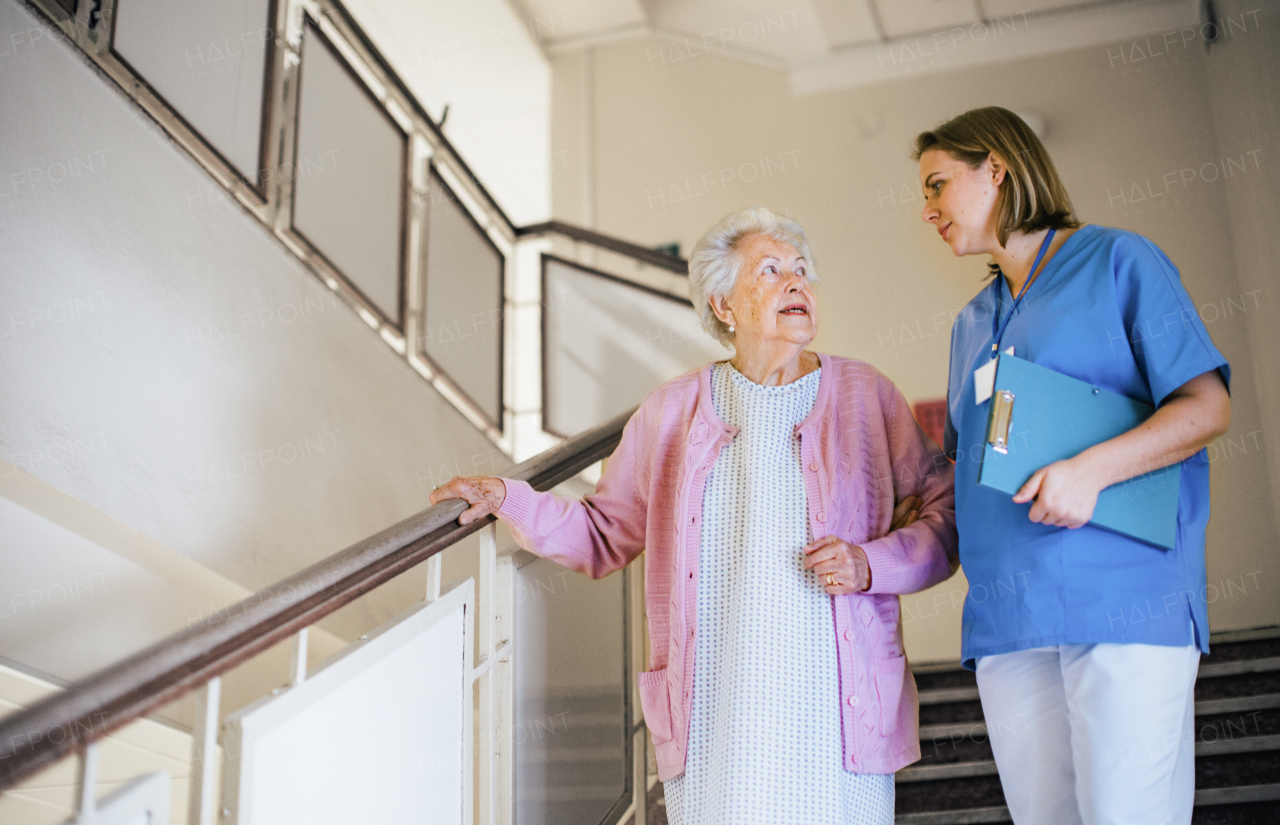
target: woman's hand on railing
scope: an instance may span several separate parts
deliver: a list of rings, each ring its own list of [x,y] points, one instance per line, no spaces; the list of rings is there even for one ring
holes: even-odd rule
[[[430,496],[431,503],[436,504],[449,499],[463,499],[471,506],[458,517],[458,524],[465,525],[477,519],[498,511],[505,499],[506,489],[502,479],[495,477],[454,477],[433,491]]]

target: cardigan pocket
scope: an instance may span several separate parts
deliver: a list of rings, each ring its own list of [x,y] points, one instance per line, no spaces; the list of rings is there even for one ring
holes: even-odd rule
[[[889,658],[873,658],[874,679],[880,707],[880,736],[890,736],[897,732],[900,706],[905,680],[907,676],[906,667],[907,661],[905,656],[897,656]]]
[[[652,736],[655,745],[666,743],[672,739],[670,701],[667,680],[667,668],[639,673],[638,679],[641,705],[646,725]]]

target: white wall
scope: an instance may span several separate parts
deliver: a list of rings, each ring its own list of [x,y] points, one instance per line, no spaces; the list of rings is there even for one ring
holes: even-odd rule
[[[550,149],[550,66],[537,45],[537,37],[551,34],[564,26],[564,12],[552,12],[530,17],[518,14],[504,0],[469,0],[461,3],[444,0],[350,0],[345,5],[434,120],[439,121],[446,103],[450,110],[443,130],[475,174],[517,225],[546,221],[550,215],[550,178],[553,164]]]
[[[243,588],[263,587],[425,507],[432,487],[455,473],[492,472],[509,465],[497,450],[247,213],[228,199],[209,176],[79,54],[50,37],[41,20],[14,0],[0,0],[3,81],[0,90],[0,351],[0,459]],[[421,583],[406,578],[344,609],[325,625],[349,638],[379,624],[422,595]],[[16,558],[43,550],[12,540],[0,542],[0,569],[15,569]],[[108,660],[136,645],[137,638],[122,633],[119,651],[102,650]],[[76,614],[49,611],[50,626],[84,619]],[[159,585],[137,597],[162,599]],[[111,621],[109,611],[93,612],[96,621]]]
[[[186,800],[190,777],[191,735],[166,724],[149,718],[139,719],[99,741],[99,768],[95,790],[99,800],[140,774],[165,771],[171,776],[169,815],[165,821],[177,824],[186,822]],[[67,758],[48,770],[0,794],[0,820],[9,825],[53,825],[70,821],[75,815],[75,795],[77,760]],[[58,691],[58,685],[24,671],[0,663],[0,718],[28,706]]]
[[[672,51],[659,40],[630,40],[554,58],[553,148],[579,164],[552,179],[556,214],[571,221],[593,211],[598,229],[649,245],[678,240],[684,252],[720,216],[756,202],[793,216],[808,230],[823,281],[818,290],[821,325],[816,349],[867,360],[888,374],[912,401],[945,396],[950,319],[984,284],[985,262],[954,258],[919,216],[922,203],[909,145],[917,133],[967,109],[992,104],[1040,113],[1049,123],[1045,141],[1084,220],[1145,233],[1170,254],[1233,370],[1233,430],[1212,450],[1214,515],[1209,530],[1209,582],[1235,581],[1233,597],[1213,600],[1210,620],[1216,630],[1280,624],[1280,565],[1273,484],[1279,466],[1266,445],[1279,438],[1272,403],[1258,396],[1276,391],[1273,346],[1257,344],[1276,324],[1274,233],[1265,228],[1277,220],[1274,113],[1277,109],[1272,41],[1251,22],[1250,37],[1234,44],[1238,69],[1216,68],[1220,46],[1206,59],[1202,43],[1193,41],[1164,56],[1131,63],[1114,55],[1134,55],[1130,41],[798,98],[783,72],[712,55],[676,63],[653,58]],[[904,622],[910,652],[916,660],[957,658],[962,579],[905,601]],[[1188,167],[1196,177],[1160,196],[1137,201],[1133,187],[1159,186]],[[1212,176],[1226,157],[1248,161],[1248,172]],[[1218,84],[1239,83],[1233,99],[1209,84],[1212,71],[1224,74]],[[1247,256],[1249,275],[1237,277],[1236,255]],[[1235,127],[1230,118],[1255,124],[1250,131]]]
[[[1221,41],[1213,45],[1206,63],[1215,131],[1219,147],[1242,145],[1259,150],[1259,168],[1253,169],[1247,186],[1225,186],[1225,203],[1231,226],[1230,238],[1241,292],[1258,295],[1259,303],[1270,311],[1241,313],[1240,317],[1255,355],[1254,384],[1266,437],[1261,444],[1268,457],[1271,485],[1271,512],[1280,514],[1280,370],[1275,367],[1280,356],[1280,339],[1275,332],[1275,310],[1280,273],[1280,235],[1274,225],[1280,210],[1280,5],[1226,0],[1216,5],[1224,19],[1231,18]]]
[[[158,640],[164,631],[172,632],[185,627],[185,609],[190,609],[190,595],[154,573],[6,498],[0,498],[0,533],[3,537],[4,588],[0,595],[0,651],[5,657],[69,681],[112,663],[112,651],[119,651],[124,641],[143,644]],[[199,621],[199,615],[192,610],[192,620]]]
[[[0,555],[5,573],[0,579],[0,657],[62,682],[74,681],[181,630],[219,616],[253,592],[8,463],[0,461]],[[422,592],[420,577],[416,589],[401,587],[369,595],[311,630],[307,653],[313,665],[339,651],[355,635],[368,629],[365,623]],[[286,640],[239,666],[223,676],[222,705],[225,711],[238,709],[287,681],[292,647]],[[157,715],[186,727],[192,724],[192,695],[156,710]],[[0,703],[17,700],[0,680]],[[344,638],[325,629],[329,625],[342,628]]]

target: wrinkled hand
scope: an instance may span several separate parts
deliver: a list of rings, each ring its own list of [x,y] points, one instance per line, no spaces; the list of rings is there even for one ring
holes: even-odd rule
[[[802,549],[805,554],[804,569],[815,571],[819,584],[830,595],[842,595],[865,591],[871,586],[871,572],[867,558],[861,547],[849,544],[835,536],[827,536],[811,543]],[[834,585],[829,583],[827,573],[833,574]]]
[[[859,546],[851,545],[835,536],[828,536],[811,543],[802,549],[805,554],[804,569],[813,569],[820,584],[829,595],[840,595],[865,591],[871,586],[871,571],[864,550]],[[898,503],[893,512],[890,531],[908,526],[917,520],[923,501],[919,496],[908,496]],[[828,584],[827,572],[833,573],[836,585]]]
[[[465,500],[471,506],[459,516],[458,523],[464,525],[497,511],[505,500],[506,491],[504,482],[500,478],[492,477],[461,477],[455,476],[450,481],[434,490],[430,496],[431,503],[435,504],[445,500],[460,498]]]
[[[1072,529],[1079,528],[1090,521],[1102,486],[1083,461],[1068,459],[1052,463],[1039,470],[1021,487],[1012,500],[1019,504],[1034,501],[1028,514],[1031,521],[1050,526],[1066,527]]]

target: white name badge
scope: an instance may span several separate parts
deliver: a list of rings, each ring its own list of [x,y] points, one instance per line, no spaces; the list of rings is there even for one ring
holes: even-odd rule
[[[998,360],[994,358],[985,365],[974,370],[975,403],[980,405],[992,396],[994,389],[994,382]],[[1007,354],[1014,355],[1014,347],[1012,346],[1003,351]]]

